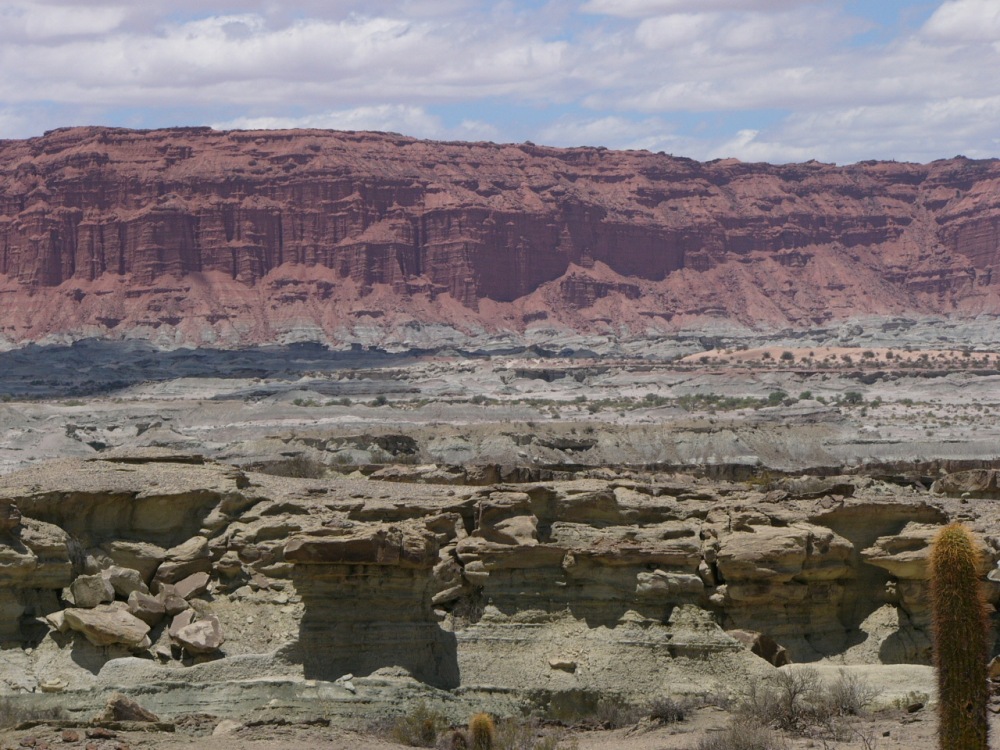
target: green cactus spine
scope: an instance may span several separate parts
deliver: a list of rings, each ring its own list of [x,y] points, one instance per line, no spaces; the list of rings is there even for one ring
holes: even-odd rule
[[[495,727],[492,719],[487,713],[478,713],[471,718],[469,724],[469,742],[471,750],[493,750],[495,742]]]
[[[989,655],[987,614],[979,584],[979,550],[972,536],[961,524],[954,523],[939,531],[933,543],[930,560],[930,576],[933,617],[934,650],[939,692],[939,749],[944,750],[988,750],[987,704],[988,700],[987,664]]]

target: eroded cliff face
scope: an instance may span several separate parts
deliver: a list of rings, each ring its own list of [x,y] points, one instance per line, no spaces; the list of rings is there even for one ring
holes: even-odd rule
[[[854,665],[930,663],[926,560],[933,533],[952,518],[963,518],[984,541],[984,589],[995,604],[998,593],[996,518],[990,503],[971,503],[967,495],[996,485],[980,471],[953,476],[933,494],[860,478],[780,480],[768,488],[672,475],[471,486],[401,484],[370,479],[296,480],[249,474],[191,457],[150,454],[93,461],[63,461],[0,477],[3,676],[0,692],[49,692],[83,711],[111,688],[141,690],[158,712],[205,710],[222,700],[230,713],[249,713],[279,697],[295,706],[321,699],[329,712],[357,717],[420,691],[458,704],[508,710],[609,695],[640,703],[658,695],[737,691],[751,678],[787,661]]]
[[[937,313],[969,315],[1000,311],[1000,294],[993,278],[1000,227],[1000,165],[960,158],[929,164],[865,163],[844,167],[815,163],[781,166],[720,161],[703,164],[662,154],[479,143],[434,143],[388,134],[305,131],[216,132],[200,128],[147,131],[73,127],[30,140],[0,142],[0,292],[4,313],[0,335],[17,342],[55,334],[147,337],[161,342],[252,343],[298,336],[339,342],[389,335],[393,341],[422,341],[422,327],[436,323],[465,333],[552,326],[599,333],[618,325],[637,333],[688,326],[715,316],[752,324],[808,325],[857,314]]]

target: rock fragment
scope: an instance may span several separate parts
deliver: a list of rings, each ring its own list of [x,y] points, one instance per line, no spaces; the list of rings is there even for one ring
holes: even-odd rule
[[[105,646],[120,644],[130,647],[148,647],[149,641],[147,635],[150,629],[149,625],[126,611],[107,605],[101,605],[92,609],[71,608],[64,611],[65,621],[69,628],[84,635],[94,646]]]
[[[72,601],[75,607],[91,609],[99,605],[113,601],[115,597],[115,592],[111,582],[100,574],[78,576],[70,586],[70,593]]]

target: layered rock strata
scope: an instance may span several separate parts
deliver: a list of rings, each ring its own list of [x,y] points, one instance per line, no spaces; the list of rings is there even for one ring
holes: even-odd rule
[[[242,685],[234,710],[249,711],[267,702],[267,691],[332,702],[355,717],[397,695],[427,693],[511,710],[612,694],[638,701],[657,695],[731,690],[777,663],[926,664],[930,659],[926,602],[926,559],[933,532],[951,519],[965,520],[984,542],[984,591],[996,602],[1000,543],[990,532],[998,520],[992,504],[961,497],[984,480],[977,471],[947,477],[939,495],[861,478],[779,480],[767,486],[654,475],[482,486],[407,485],[370,479],[299,480],[244,473],[216,463],[183,463],[147,454],[145,458],[59,462],[0,477],[0,497],[8,520],[0,546],[5,622],[2,691],[54,690],[70,705],[90,706],[111,687],[142,689],[156,713],[195,709]]]
[[[937,313],[969,316],[1000,311],[996,274],[1000,204],[1000,169],[996,162],[958,158],[926,165],[868,162],[842,167],[812,162],[781,167],[726,160],[703,163],[661,154],[482,143],[432,143],[390,134],[311,131],[217,132],[202,128],[141,131],[71,127],[28,140],[0,142],[0,296],[5,312],[0,334],[14,343],[54,336],[146,337],[164,345],[190,342],[229,345],[297,339],[426,345],[486,331],[553,328],[648,335],[723,317],[747,323],[807,326],[859,314]]]

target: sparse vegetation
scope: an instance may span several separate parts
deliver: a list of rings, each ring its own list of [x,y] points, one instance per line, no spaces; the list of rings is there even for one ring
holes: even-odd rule
[[[787,747],[787,743],[781,735],[765,726],[744,720],[734,722],[723,731],[710,734],[700,740],[697,746],[697,750],[783,750]]]
[[[815,669],[802,668],[794,670],[779,670],[765,680],[752,680],[747,693],[736,709],[737,716],[747,723],[795,733],[803,733],[816,728],[824,729],[828,733],[835,729],[836,719],[860,716],[868,709],[880,691],[858,675],[841,670],[833,682],[824,685]]]
[[[449,729],[449,723],[443,714],[428,707],[424,701],[418,701],[408,713],[395,719],[390,726],[388,734],[396,742],[413,747],[434,747],[440,734]]]

